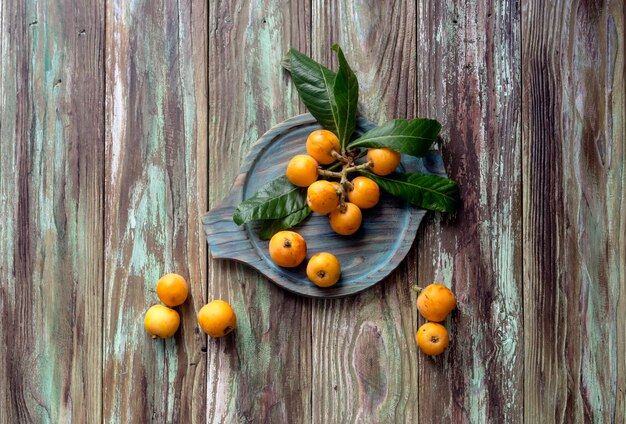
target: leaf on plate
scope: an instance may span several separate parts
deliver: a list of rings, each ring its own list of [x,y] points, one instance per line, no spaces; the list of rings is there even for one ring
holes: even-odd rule
[[[323,127],[336,134],[338,133],[336,116],[337,108],[334,98],[333,89],[335,82],[336,74],[332,71],[300,52],[294,49],[290,49],[286,57],[282,62],[283,67],[290,72],[297,90],[302,100],[309,111]]]
[[[333,87],[333,92],[336,108],[334,115],[336,119],[337,135],[339,139],[342,152],[355,129],[359,87],[357,78],[347,62],[343,52],[339,46],[336,44],[331,47],[337,54],[339,69],[336,75]]]
[[[459,190],[457,184],[452,180],[442,177],[434,175],[414,173],[396,173],[384,177],[376,175],[370,172],[366,172],[367,176],[379,184],[379,186],[392,195],[398,197],[424,209],[442,212],[452,212],[456,210],[458,203],[458,198]]]
[[[430,149],[441,129],[441,125],[437,120],[421,119],[396,119],[388,122],[367,132],[353,142],[349,144],[348,149],[359,147],[384,148],[389,148],[398,152],[419,157],[425,155]]]
[[[286,176],[281,176],[267,184],[257,191],[253,196],[239,204],[233,215],[234,222],[238,225],[251,221],[283,218],[303,208],[306,204],[306,193],[300,188],[290,183]]]
[[[308,217],[311,213],[311,210],[307,205],[301,209],[294,212],[280,219],[264,220],[261,227],[259,235],[262,240],[268,240],[275,234],[280,231],[291,228],[298,224]]]

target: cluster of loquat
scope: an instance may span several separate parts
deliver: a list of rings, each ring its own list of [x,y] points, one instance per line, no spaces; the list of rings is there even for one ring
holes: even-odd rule
[[[400,154],[388,148],[368,149],[367,154],[367,162],[360,165],[354,164],[354,157],[349,154],[341,154],[339,141],[335,134],[327,130],[316,130],[309,135],[306,142],[306,148],[308,155],[296,155],[288,163],[286,175],[290,182],[299,187],[307,187],[307,203],[312,211],[321,214],[328,214],[331,228],[340,235],[351,235],[359,229],[362,219],[361,209],[373,208],[379,202],[380,192],[378,184],[366,176],[359,176],[350,181],[347,178],[350,172],[369,169],[378,175],[387,175],[393,172],[400,163]],[[337,162],[343,165],[342,171],[338,172],[322,169],[319,165],[332,165]],[[326,179],[319,180],[319,176],[339,179],[339,182]]]
[[[289,181],[296,186],[307,188],[307,204],[312,211],[319,214],[328,215],[330,226],[334,232],[343,236],[353,235],[360,227],[362,222],[362,209],[372,208],[379,202],[380,188],[376,182],[364,176],[358,176],[351,180],[347,179],[351,173],[368,169],[378,175],[387,175],[395,171],[400,162],[400,154],[388,148],[371,148],[367,150],[367,162],[357,165],[355,152],[341,152],[339,139],[333,132],[322,129],[311,132],[306,141],[307,155],[302,154],[294,156],[287,165],[286,174]],[[270,256],[277,265],[285,267],[296,267],[306,258],[306,242],[302,236],[292,231],[280,231],[273,236],[269,245]],[[328,252],[319,252],[311,258],[307,266],[307,276],[315,284],[321,287],[333,286],[339,279],[341,274],[340,263],[336,256]],[[341,172],[332,171],[333,166],[342,165]],[[329,169],[323,169],[320,165],[329,165]],[[340,180],[334,182],[331,178]]]

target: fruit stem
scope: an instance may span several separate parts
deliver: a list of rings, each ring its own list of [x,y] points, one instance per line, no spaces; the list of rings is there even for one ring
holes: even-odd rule
[[[413,290],[419,294],[423,289],[420,287],[416,285],[413,285],[412,287],[412,291]]]
[[[343,188],[341,191],[340,200],[340,204],[339,209],[341,213],[345,213],[346,209],[345,195],[345,191]]]
[[[372,165],[370,161],[358,165],[354,165],[352,161],[342,156],[341,155],[342,161],[342,171],[338,172],[331,170],[336,168],[339,164],[335,164],[327,169],[324,169],[320,167],[318,169],[318,175],[326,177],[338,178],[343,182],[347,181],[347,174],[358,171],[370,169]]]
[[[332,151],[331,154],[338,162],[327,169],[318,168],[318,175],[325,177],[336,178],[340,179],[340,185],[341,189],[340,194],[340,211],[343,213],[346,209],[346,194],[353,189],[353,184],[348,179],[348,173],[370,169],[373,164],[369,161],[363,164],[355,165],[354,162],[355,158],[345,154],[340,154],[336,151]],[[331,170],[336,168],[341,164],[342,168],[340,172]]]
[[[325,169],[318,168],[318,174],[321,176],[336,178],[342,178],[342,172],[336,172],[328,170],[323,170]]]
[[[348,173],[362,170],[366,170],[371,168],[372,162],[369,161],[367,162],[359,165],[353,166],[346,168],[342,171]]]
[[[331,156],[333,157],[339,161],[344,164],[349,162],[347,158],[336,151],[334,150],[331,151]]]
[[[346,169],[349,167],[350,163],[348,160],[343,166],[340,175],[340,184],[341,188],[340,203],[340,213],[344,213],[346,210],[345,200],[348,188],[347,174]]]
[[[343,168],[340,174],[340,185],[344,188],[344,192],[348,190],[347,181],[348,183],[347,176],[348,172],[347,169],[349,169],[349,163],[346,163],[343,167]]]

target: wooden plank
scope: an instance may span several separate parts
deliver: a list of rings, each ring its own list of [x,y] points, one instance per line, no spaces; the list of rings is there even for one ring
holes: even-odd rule
[[[254,271],[229,261],[209,260],[209,299],[223,299],[232,304],[238,317],[238,328],[233,335],[208,342],[207,416],[209,422],[308,422],[311,416],[310,301],[290,294],[274,286]],[[229,1],[210,1],[209,22],[210,33],[209,42],[209,196],[211,206],[215,206],[226,196],[249,146],[274,124],[304,111],[297,99],[297,94],[286,73],[280,69],[280,60],[289,48],[293,47],[305,52],[309,51],[310,8],[308,1]]]
[[[72,4],[46,1],[0,2],[0,217],[0,312],[0,422],[101,422],[101,346],[103,247],[102,205],[104,140],[103,89],[103,8],[98,1],[80,0]]]
[[[417,272],[416,252],[413,248],[405,260],[390,277],[359,295],[339,300],[313,302],[312,319],[313,367],[313,423],[341,422],[418,422],[418,394],[417,349],[414,339],[417,316],[410,288],[415,283]],[[395,117],[415,117],[416,81],[416,11],[413,2],[337,2],[314,0],[313,5],[312,38],[313,42],[313,57],[325,64],[337,64],[330,45],[336,42],[341,45],[360,82],[360,109],[363,115],[378,124]]]
[[[626,356],[625,352],[626,294],[626,217],[623,212],[626,205],[625,70],[625,6],[622,0],[602,2],[568,1],[544,2],[522,1],[523,77],[523,146],[524,228],[525,402],[526,422],[582,422],[623,422],[626,418]]]
[[[452,287],[457,296],[458,310],[445,322],[452,340],[446,355],[432,359],[419,354],[420,372],[419,394],[420,422],[521,422],[523,417],[523,349],[521,207],[520,85],[519,6],[515,0],[477,1],[420,2],[418,9],[418,114],[439,119],[443,123],[442,150],[449,175],[459,183],[462,205],[456,216],[436,217],[418,234],[419,280],[423,285],[435,281]]]
[[[114,1],[107,2],[106,73],[106,193],[105,204],[106,248],[104,326],[103,421],[108,422],[205,422],[206,338],[197,326],[196,313],[206,300],[206,252],[200,217],[206,207],[206,168],[207,142],[206,134],[207,94],[206,62],[207,16],[206,2],[198,0],[190,2]],[[178,310],[181,316],[181,327],[172,339],[153,341],[143,328],[143,312],[159,301],[154,289],[160,275],[176,271],[186,277],[191,285],[190,297]]]

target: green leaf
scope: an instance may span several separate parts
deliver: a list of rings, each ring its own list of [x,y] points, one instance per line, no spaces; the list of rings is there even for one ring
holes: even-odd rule
[[[456,210],[458,203],[458,186],[453,180],[435,175],[412,173],[398,173],[383,177],[374,174],[370,172],[366,172],[367,176],[374,181],[387,192],[395,196],[405,200],[421,208],[441,212],[452,212]]]
[[[336,74],[312,59],[300,52],[291,48],[283,62],[283,67],[290,72],[296,88],[299,93],[302,100],[309,111],[323,127],[336,134],[338,133],[337,124],[337,106],[334,99],[333,89],[335,82]]]
[[[238,225],[251,221],[257,220],[276,219],[283,218],[303,208],[306,204],[306,193],[300,188],[295,186],[288,180],[286,176],[281,176],[267,184],[257,191],[253,196],[239,204],[233,215],[234,222]]]
[[[339,69],[337,73],[333,87],[333,93],[336,106],[336,113],[333,114],[336,118],[337,135],[339,139],[342,151],[345,150],[345,147],[355,129],[359,87],[357,78],[347,62],[343,52],[339,46],[336,44],[331,47],[337,54],[339,65]]]
[[[275,234],[280,231],[291,228],[298,224],[308,217],[311,213],[311,209],[307,206],[305,207],[286,216],[286,217],[279,219],[267,220],[263,221],[259,235],[262,240],[268,240]]]
[[[385,148],[389,148],[398,152],[419,157],[425,155],[430,149],[441,129],[441,125],[438,121],[429,119],[397,119],[388,122],[365,133],[361,137],[349,144],[348,149],[360,147]]]

